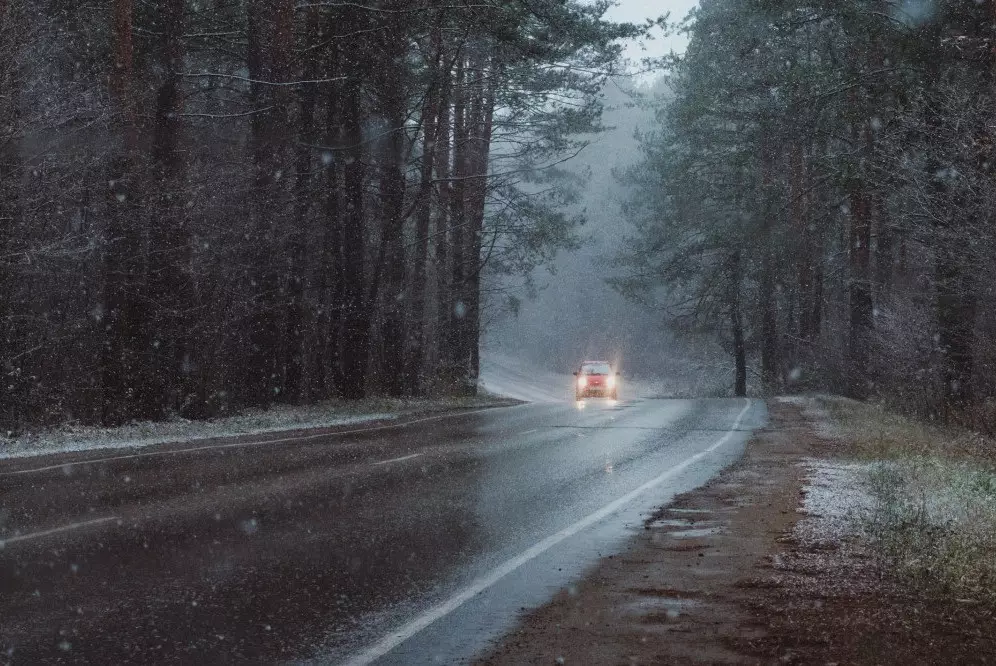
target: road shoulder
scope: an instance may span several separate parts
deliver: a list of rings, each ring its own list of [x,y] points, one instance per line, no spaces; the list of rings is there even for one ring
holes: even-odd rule
[[[861,531],[870,497],[862,486],[860,464],[841,459],[842,443],[828,440],[802,402],[774,402],[769,407],[770,423],[749,442],[743,458],[706,486],[681,496],[658,512],[620,554],[604,559],[577,583],[559,592],[550,603],[522,617],[521,623],[480,660],[481,664],[814,663],[978,663],[992,659],[995,622],[986,607],[912,585],[895,574]]]
[[[485,395],[474,398],[460,398],[393,400],[377,399],[362,401],[332,401],[306,406],[277,406],[269,410],[249,410],[237,416],[199,421],[176,419],[167,421],[133,423],[115,427],[77,426],[69,424],[54,428],[24,433],[16,437],[0,437],[0,464],[11,469],[35,466],[50,459],[82,462],[93,456],[170,451],[189,448],[274,442],[339,434],[361,430],[402,427],[408,424],[488,409],[521,405],[523,401],[497,396]]]

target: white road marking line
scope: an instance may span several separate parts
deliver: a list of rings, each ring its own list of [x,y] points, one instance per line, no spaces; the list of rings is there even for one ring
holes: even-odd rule
[[[117,516],[111,516],[102,518],[76,523],[37,532],[9,537],[0,537],[0,548],[8,544],[30,540],[85,527],[110,521],[118,520]]]
[[[536,428],[538,429],[533,429],[526,431],[523,432],[522,435],[525,435],[537,432],[540,429]]]
[[[380,461],[372,463],[372,465],[384,465],[392,463],[399,462],[411,459],[422,455],[422,453],[416,453],[396,458]]]
[[[484,409],[462,412],[455,412],[427,417],[414,420],[379,426],[305,436],[293,437],[269,440],[212,445],[164,451],[155,451],[94,459],[87,459],[72,461],[40,467],[6,472],[0,472],[0,477],[27,474],[66,468],[76,465],[100,463],[139,458],[161,456],[221,449],[240,448],[292,442],[307,441],[315,439],[401,428],[420,423],[459,416],[464,416],[486,412],[495,408]]]
[[[745,399],[746,405],[736,418],[732,427],[712,445],[584,518],[539,542],[516,557],[509,560],[448,599],[412,620],[362,652],[345,661],[343,666],[366,666],[376,661],[433,623],[451,613],[471,599],[494,585],[504,577],[563,541],[608,517],[645,492],[654,488],[727,443],[738,429],[743,418],[752,406],[749,399]]]

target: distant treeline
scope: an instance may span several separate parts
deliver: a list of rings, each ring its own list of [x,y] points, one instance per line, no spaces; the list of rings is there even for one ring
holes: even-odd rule
[[[290,0],[156,0],[0,0],[0,422],[5,428],[69,420],[107,424],[179,414],[198,418],[241,406],[382,394],[399,395],[476,391],[483,283],[488,275],[526,272],[571,242],[575,220],[562,213],[568,192],[554,167],[579,149],[600,120],[599,92],[620,54],[617,40],[647,29],[602,21],[607,4],[556,0],[486,0],[469,4],[426,0],[297,2]]]
[[[737,359],[736,393],[755,381],[765,394],[804,389],[876,398],[932,418],[967,420],[980,427],[996,427],[996,312],[993,289],[996,272],[996,48],[996,4],[992,0],[957,2],[898,2],[886,0],[703,0],[690,26],[691,43],[686,55],[674,63],[671,81],[675,96],[661,103],[655,130],[643,137],[644,160],[625,177],[637,187],[629,212],[637,227],[624,258],[627,269],[616,285],[635,297],[652,298],[666,288],[668,308],[689,327],[716,331]]]

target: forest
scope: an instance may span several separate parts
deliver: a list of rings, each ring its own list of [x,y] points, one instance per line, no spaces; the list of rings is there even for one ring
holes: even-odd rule
[[[559,167],[600,131],[601,91],[619,64],[620,40],[644,34],[656,24],[617,24],[602,19],[610,3],[551,0],[456,2],[437,0],[320,1],[262,0],[0,0],[0,425],[7,429],[68,421],[106,425],[167,417],[202,418],[241,408],[371,395],[414,396],[476,392],[482,311],[502,298],[495,275],[523,275],[577,241],[578,214],[565,212],[577,183]]]
[[[641,160],[620,177],[633,188],[625,208],[632,224],[613,285],[633,298],[660,307],[688,333],[717,335],[735,360],[734,393],[814,391],[868,399],[927,418],[965,423],[992,432],[996,426],[996,315],[993,288],[996,265],[996,165],[993,161],[996,103],[996,2],[908,0],[704,0],[685,25],[690,37],[688,52],[670,62],[670,94],[658,98],[654,126],[641,136]]]

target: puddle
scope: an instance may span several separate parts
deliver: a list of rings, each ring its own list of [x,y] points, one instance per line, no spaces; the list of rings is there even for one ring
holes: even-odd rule
[[[693,523],[686,519],[658,519],[649,524],[652,527],[690,527]]]
[[[669,533],[669,536],[680,539],[693,538],[700,538],[714,535],[722,533],[725,530],[721,527],[708,527],[704,528],[699,528],[677,531]]]
[[[649,524],[649,528],[685,528],[672,531],[667,533],[667,536],[673,536],[679,538],[687,538],[699,536],[706,536],[720,532],[725,522],[713,520],[697,520],[689,518],[672,518],[655,520]]]
[[[669,619],[674,619],[686,613],[693,607],[700,605],[700,601],[693,599],[685,599],[673,597],[649,597],[626,606],[626,611],[637,615],[652,616],[663,614]]]

